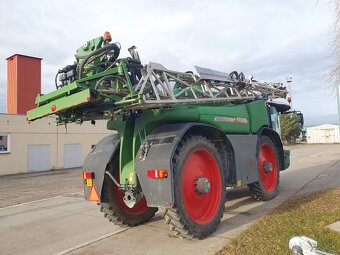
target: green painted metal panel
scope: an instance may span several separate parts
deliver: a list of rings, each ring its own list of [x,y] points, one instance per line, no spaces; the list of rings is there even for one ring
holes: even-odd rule
[[[82,59],[84,58],[91,53],[96,50],[100,48],[101,48],[101,46],[103,41],[103,37],[100,36],[100,37],[95,38],[86,42],[85,43],[84,45],[77,49],[75,57],[78,58]]]
[[[103,77],[106,76],[114,74],[118,74],[122,75],[123,73],[122,68],[119,66],[118,66],[102,72],[95,74],[92,75],[88,77],[85,77],[76,81],[79,83],[84,83],[84,85],[90,85],[90,83],[89,82],[93,80],[97,81],[98,79]]]
[[[201,106],[197,107],[200,117],[199,122],[205,123],[213,126],[227,133],[233,133],[246,134],[250,132],[249,118],[246,106],[243,104],[236,105],[230,104],[225,105],[209,106]]]
[[[91,93],[90,89],[85,89],[87,90],[84,90],[74,94],[67,97],[63,97],[55,100],[49,103],[31,110],[27,112],[27,119],[30,121],[49,115],[57,113],[77,106],[91,102]],[[52,106],[55,106],[56,110],[52,112]]]
[[[250,129],[251,133],[257,133],[257,132],[261,127],[265,126],[269,126],[269,116],[268,109],[266,105],[264,100],[259,100],[249,103],[247,103],[246,106],[248,111],[250,123]]]
[[[79,87],[76,82],[74,82],[72,83],[67,85],[54,91],[47,94],[38,95],[35,102],[38,105],[36,106],[40,106],[47,103],[52,100],[68,95],[72,93],[77,89],[79,88]]]
[[[121,172],[120,177],[120,184],[136,186],[135,165],[135,156],[141,144],[149,133],[150,133],[156,128],[166,123],[191,122],[199,121],[199,115],[197,110],[198,109],[186,106],[176,108],[158,109],[146,109],[138,114],[128,115],[125,116],[121,115],[115,116],[108,122],[107,127],[110,130],[116,130],[119,134],[121,138],[120,153],[120,168]]]

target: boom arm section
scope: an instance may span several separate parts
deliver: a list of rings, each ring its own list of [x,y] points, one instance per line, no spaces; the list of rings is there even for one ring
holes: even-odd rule
[[[38,95],[36,99],[36,108],[27,113],[28,120],[34,120],[52,114],[57,114],[59,123],[63,123],[108,118],[120,111],[168,107],[180,104],[199,104],[242,103],[260,99],[286,97],[287,92],[281,83],[263,83],[248,79],[241,73],[233,72],[229,74],[196,66],[197,75],[192,72],[179,72],[166,69],[163,65],[151,62],[143,67],[133,47],[132,58],[118,59],[120,48],[117,43],[109,43],[111,39],[104,36],[93,39],[77,50],[76,63],[58,71],[56,78],[56,90],[45,95]],[[57,85],[57,77],[61,83]]]

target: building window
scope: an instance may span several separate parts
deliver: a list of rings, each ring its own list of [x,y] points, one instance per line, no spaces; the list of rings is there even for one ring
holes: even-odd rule
[[[5,133],[0,133],[0,154],[3,153],[9,153],[10,151],[10,143],[9,134]]]

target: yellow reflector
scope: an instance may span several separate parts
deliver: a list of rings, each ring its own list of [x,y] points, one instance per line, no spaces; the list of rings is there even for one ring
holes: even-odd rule
[[[91,187],[93,184],[93,180],[91,179],[85,179],[85,185],[89,187]]]

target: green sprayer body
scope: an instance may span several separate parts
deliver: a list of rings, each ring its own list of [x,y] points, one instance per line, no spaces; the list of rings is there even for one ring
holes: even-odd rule
[[[268,172],[273,171],[275,162],[278,171],[286,169],[289,165],[289,151],[283,149],[279,133],[279,122],[277,117],[283,106],[270,102],[277,98],[286,98],[287,92],[281,83],[261,83],[244,77],[243,73],[232,72],[228,74],[196,66],[197,73],[172,71],[157,63],[142,65],[135,47],[130,48],[131,57],[119,59],[120,45],[116,43],[110,43],[110,36],[96,38],[87,42],[77,50],[75,63],[59,70],[56,76],[56,90],[44,95],[38,95],[36,99],[36,107],[27,113],[28,120],[32,121],[50,115],[56,115],[59,124],[107,119],[107,129],[119,132],[109,139],[101,141],[90,153],[84,164],[84,173],[89,172],[94,173],[92,182],[88,182],[85,173],[85,197],[90,200],[93,185],[98,195],[98,199],[101,203],[106,196],[105,181],[110,177],[124,194],[124,202],[129,208],[139,201],[141,196],[145,198],[148,207],[178,208],[180,202],[176,195],[177,179],[175,171],[179,166],[174,166],[178,153],[188,140],[198,136],[197,140],[207,139],[219,151],[225,178],[223,186],[238,187],[261,182],[262,167]],[[260,158],[263,136],[268,137],[274,147],[275,159],[270,163],[264,163]],[[213,177],[201,177],[198,172],[192,185],[203,185],[201,189],[195,188],[197,194],[213,192]],[[113,159],[119,160],[119,174],[109,176],[108,169]],[[152,173],[166,173],[166,178],[157,178]],[[132,201],[128,202],[128,195],[133,197]],[[196,224],[202,224],[192,216]]]

